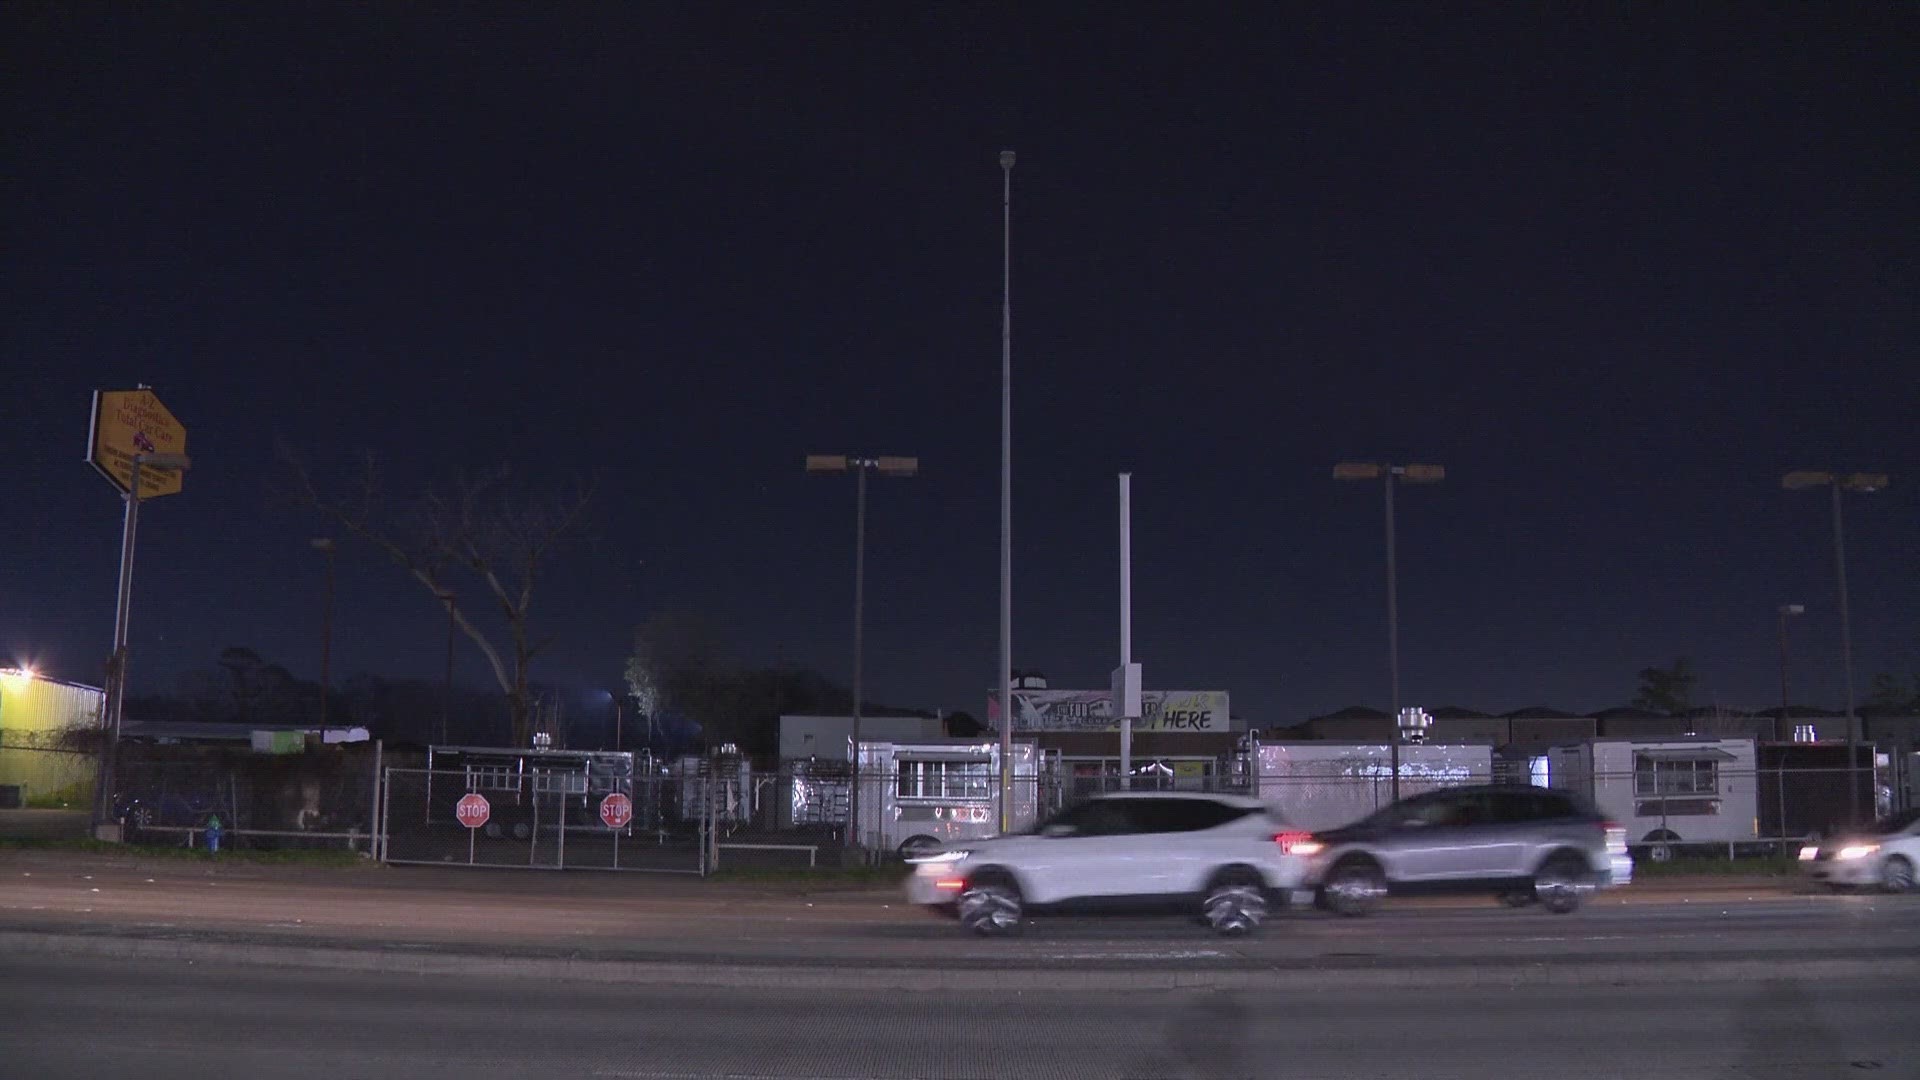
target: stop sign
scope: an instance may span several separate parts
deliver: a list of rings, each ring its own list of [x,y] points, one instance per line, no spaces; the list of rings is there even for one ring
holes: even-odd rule
[[[477,829],[485,825],[490,817],[490,804],[483,795],[476,793],[468,793],[459,800],[456,806],[456,817],[459,822],[470,829]]]
[[[633,806],[629,797],[619,792],[608,794],[602,801],[599,808],[600,819],[609,829],[618,829],[627,825],[633,818]]]

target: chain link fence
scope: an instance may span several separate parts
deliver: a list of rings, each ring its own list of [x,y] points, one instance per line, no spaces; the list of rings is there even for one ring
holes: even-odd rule
[[[382,802],[381,859],[390,863],[553,869],[590,869],[700,873],[705,870],[711,832],[703,802],[687,803],[679,778],[666,775],[606,776],[534,771],[510,776],[476,770],[386,769]]]
[[[249,747],[154,745],[122,744],[117,756],[108,812],[128,842],[197,844],[217,820],[223,847],[262,849],[341,847],[371,852],[376,812],[377,771],[382,748],[372,743],[357,743],[311,746],[293,753],[257,753]]]

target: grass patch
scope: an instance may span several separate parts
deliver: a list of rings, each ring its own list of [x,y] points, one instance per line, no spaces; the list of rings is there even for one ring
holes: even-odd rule
[[[1732,859],[1697,856],[1680,856],[1665,862],[1658,862],[1644,857],[1636,858],[1634,872],[1636,877],[1724,876],[1790,876],[1800,873],[1797,858],[1776,856]]]
[[[714,882],[835,889],[887,888],[900,886],[910,871],[906,866],[895,864],[878,866],[822,866],[811,869],[800,867],[723,867],[707,878]]]
[[[229,849],[216,854],[197,848],[113,843],[90,839],[0,839],[0,851],[34,851],[67,852],[130,859],[139,858],[214,864],[289,865],[342,868],[372,865],[361,854],[341,849],[303,849],[267,850]]]

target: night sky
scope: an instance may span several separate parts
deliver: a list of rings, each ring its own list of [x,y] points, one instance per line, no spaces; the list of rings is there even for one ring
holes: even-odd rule
[[[869,523],[869,693],[890,703],[982,712],[997,653],[1001,148],[1014,147],[1015,663],[1068,686],[1103,686],[1117,656],[1115,473],[1134,471],[1136,652],[1150,688],[1223,689],[1260,725],[1386,698],[1380,490],[1329,478],[1340,459],[1438,461],[1449,478],[1400,499],[1403,694],[1409,704],[1599,709],[1631,698],[1638,668],[1685,654],[1701,669],[1698,703],[1761,707],[1776,703],[1775,606],[1806,603],[1794,631],[1796,699],[1839,702],[1839,630],[1826,496],[1779,490],[1795,467],[1884,470],[1894,489],[1847,504],[1858,678],[1920,668],[1920,135],[1920,12],[1908,4],[1729,7],[1652,19],[1517,19],[1517,7],[1323,6],[1326,13],[1132,17],[1120,6],[630,4],[435,8],[431,5],[12,5],[4,19],[4,395],[0,395],[0,656],[96,682],[111,632],[120,502],[82,461],[90,391],[150,383],[187,427],[195,466],[183,494],[146,507],[132,624],[136,692],[243,644],[309,678],[318,675],[322,524],[275,498],[281,439],[337,475],[374,450],[398,499],[501,462],[547,488],[598,482],[592,527],[556,559],[537,606],[556,642],[535,676],[567,687],[616,687],[633,626],[664,609],[706,616],[741,663],[850,671],[853,482],[803,474],[807,451],[918,454],[921,476],[872,483]],[[334,674],[438,675],[444,622],[432,599],[369,549],[341,553]],[[462,649],[463,679],[485,679],[477,652]]]

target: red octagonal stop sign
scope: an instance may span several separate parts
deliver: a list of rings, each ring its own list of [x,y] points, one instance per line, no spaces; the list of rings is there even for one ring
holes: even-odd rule
[[[490,817],[490,804],[484,796],[477,793],[470,793],[463,796],[456,805],[456,817],[460,823],[470,829],[476,829],[485,825]]]
[[[618,829],[627,825],[633,818],[633,806],[629,797],[619,792],[608,794],[602,801],[599,808],[600,819],[609,829]]]

